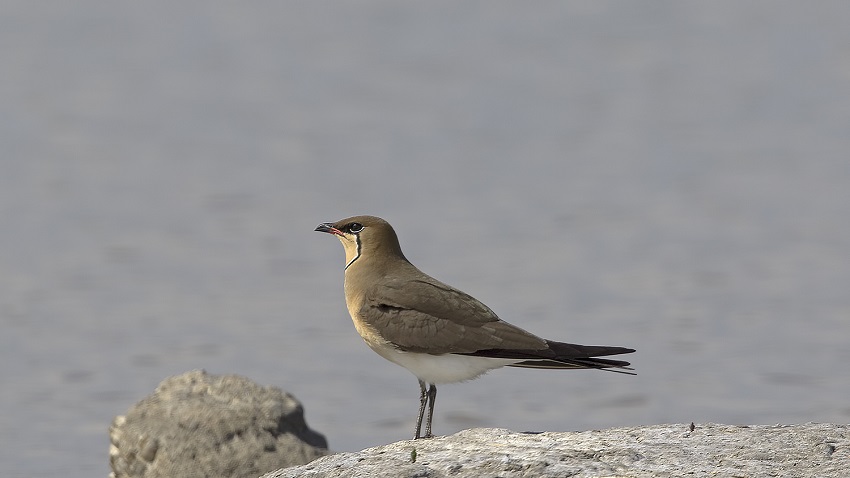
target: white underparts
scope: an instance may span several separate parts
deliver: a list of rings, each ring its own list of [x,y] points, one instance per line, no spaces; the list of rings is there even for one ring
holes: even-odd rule
[[[506,359],[450,354],[435,355],[400,351],[387,344],[378,348],[372,347],[376,352],[385,358],[409,370],[418,378],[428,383],[439,384],[460,382],[474,379],[489,371],[523,361],[515,359]]]

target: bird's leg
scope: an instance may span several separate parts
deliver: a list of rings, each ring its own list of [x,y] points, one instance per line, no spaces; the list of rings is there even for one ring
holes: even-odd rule
[[[422,422],[426,405],[427,399],[426,391],[425,382],[419,379],[420,393],[420,405],[417,422],[416,426],[414,439],[418,439],[421,438],[420,434]],[[430,430],[430,428],[427,429]]]
[[[437,390],[435,384],[431,383],[428,392],[429,406],[429,410],[426,425],[425,438],[432,438],[432,421]]]

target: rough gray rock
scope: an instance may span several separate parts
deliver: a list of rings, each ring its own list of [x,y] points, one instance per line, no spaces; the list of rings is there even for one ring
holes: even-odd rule
[[[266,474],[261,478],[400,477],[434,478],[451,477],[539,477],[669,477],[692,476],[744,477],[767,476],[809,477],[850,477],[850,425],[816,424],[781,426],[735,426],[710,424],[698,426],[691,432],[688,425],[663,425],[578,432],[519,433],[498,429],[470,429],[450,436],[424,440],[399,442],[358,452],[332,455],[307,464]]]
[[[110,452],[111,477],[119,478],[130,477],[254,477],[277,468],[303,464],[328,453],[326,438],[307,427],[301,404],[292,396],[274,387],[263,387],[243,377],[232,375],[214,376],[202,371],[193,371],[164,380],[154,392],[131,408],[126,415],[116,417],[110,428]]]

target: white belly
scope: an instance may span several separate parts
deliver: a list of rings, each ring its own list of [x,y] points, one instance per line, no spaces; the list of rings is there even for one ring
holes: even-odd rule
[[[409,370],[418,378],[428,383],[439,384],[460,382],[476,378],[491,370],[522,361],[515,359],[506,359],[479,357],[449,354],[433,355],[400,351],[388,345],[372,347],[379,355]]]

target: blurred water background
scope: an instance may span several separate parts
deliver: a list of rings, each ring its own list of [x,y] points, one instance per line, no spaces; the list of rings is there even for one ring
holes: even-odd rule
[[[307,420],[337,450],[355,450],[411,437],[419,391],[413,376],[370,352],[351,326],[342,297],[343,251],[335,239],[312,231],[318,223],[364,213],[383,216],[396,227],[407,255],[421,269],[480,298],[505,319],[550,338],[581,343],[632,346],[637,378],[597,372],[496,371],[468,385],[441,387],[434,427],[439,435],[478,426],[557,431],[672,422],[773,423],[848,422],[850,413],[850,2],[281,2],[11,1],[0,4],[0,413],[0,475],[5,477],[104,476],[108,473],[108,425],[166,377],[200,367],[212,373],[237,373],[291,392],[305,404]]]

